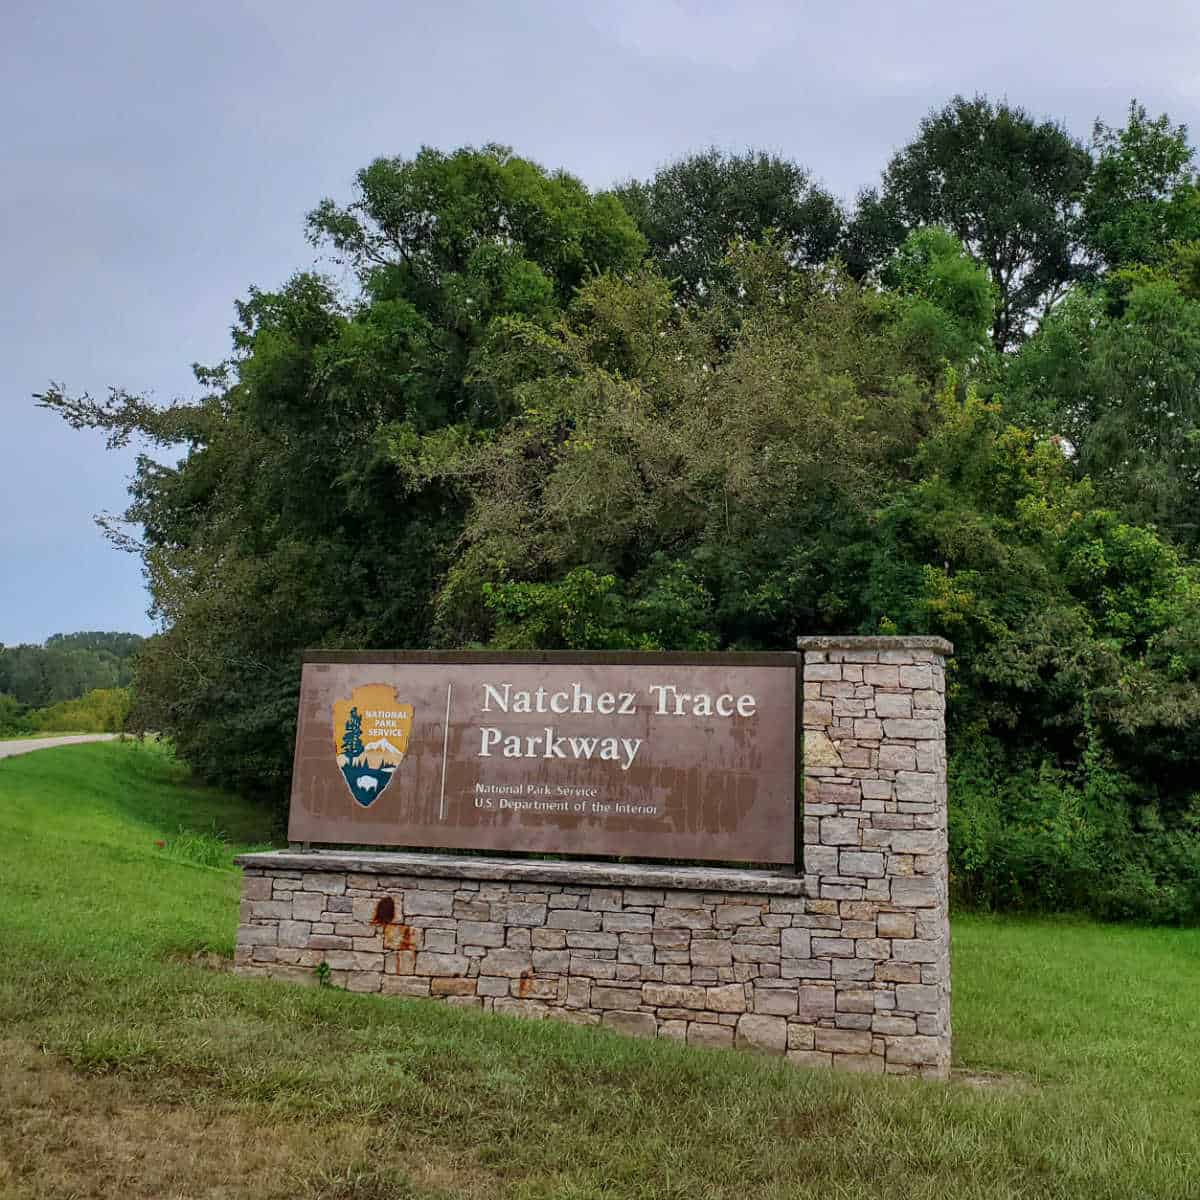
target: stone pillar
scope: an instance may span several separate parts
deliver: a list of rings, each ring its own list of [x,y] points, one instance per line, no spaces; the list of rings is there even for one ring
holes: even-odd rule
[[[887,1072],[946,1076],[950,1061],[950,995],[944,663],[953,646],[936,637],[812,637],[798,639],[804,659],[804,872],[808,914],[831,923],[819,934],[813,930],[813,956],[834,946],[824,938],[839,938],[841,956],[832,959],[837,1028],[862,1029],[862,1011],[869,1006],[874,1053],[883,1052]]]

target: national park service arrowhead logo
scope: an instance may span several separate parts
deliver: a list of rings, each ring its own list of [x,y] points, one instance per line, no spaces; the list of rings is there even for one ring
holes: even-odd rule
[[[332,729],[336,760],[354,800],[364,808],[369,807],[390,785],[407,752],[414,714],[412,704],[398,701],[394,688],[384,684],[370,684],[355,688],[349,698],[335,700],[332,707]]]

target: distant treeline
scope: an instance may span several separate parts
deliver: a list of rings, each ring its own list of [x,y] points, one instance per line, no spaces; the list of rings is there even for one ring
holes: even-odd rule
[[[20,704],[38,708],[82,697],[87,691],[129,686],[133,675],[133,657],[144,640],[139,634],[113,632],[79,632],[68,634],[53,634],[43,645],[27,644],[0,647],[0,692],[9,695]]]
[[[134,655],[145,640],[138,634],[113,632],[81,632],[53,635],[42,645],[0,646],[0,734],[62,730],[83,731],[118,731],[122,726],[129,707],[129,686],[133,679]]]

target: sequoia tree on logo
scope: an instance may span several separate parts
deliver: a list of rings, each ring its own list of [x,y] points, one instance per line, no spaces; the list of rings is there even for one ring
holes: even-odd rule
[[[407,752],[414,712],[412,704],[398,701],[394,688],[384,684],[368,684],[354,689],[350,697],[335,700],[332,710],[332,731],[337,764],[355,801],[364,808],[370,807],[392,782]]]

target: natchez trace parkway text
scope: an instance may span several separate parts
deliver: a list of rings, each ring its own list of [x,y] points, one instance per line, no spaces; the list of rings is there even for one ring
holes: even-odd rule
[[[598,759],[618,762],[623,772],[632,766],[644,739],[618,736],[560,736],[552,724],[537,734],[512,734],[495,725],[481,725],[478,757],[487,758],[494,754],[509,758],[553,758]],[[560,691],[514,689],[510,683],[482,684],[481,712],[488,713],[571,715],[638,716],[640,697],[637,692],[601,692],[594,695],[577,682]],[[751,693],[735,696],[731,693],[683,692],[672,684],[649,684],[650,710],[655,716],[682,717],[750,718],[757,712],[757,701]]]

